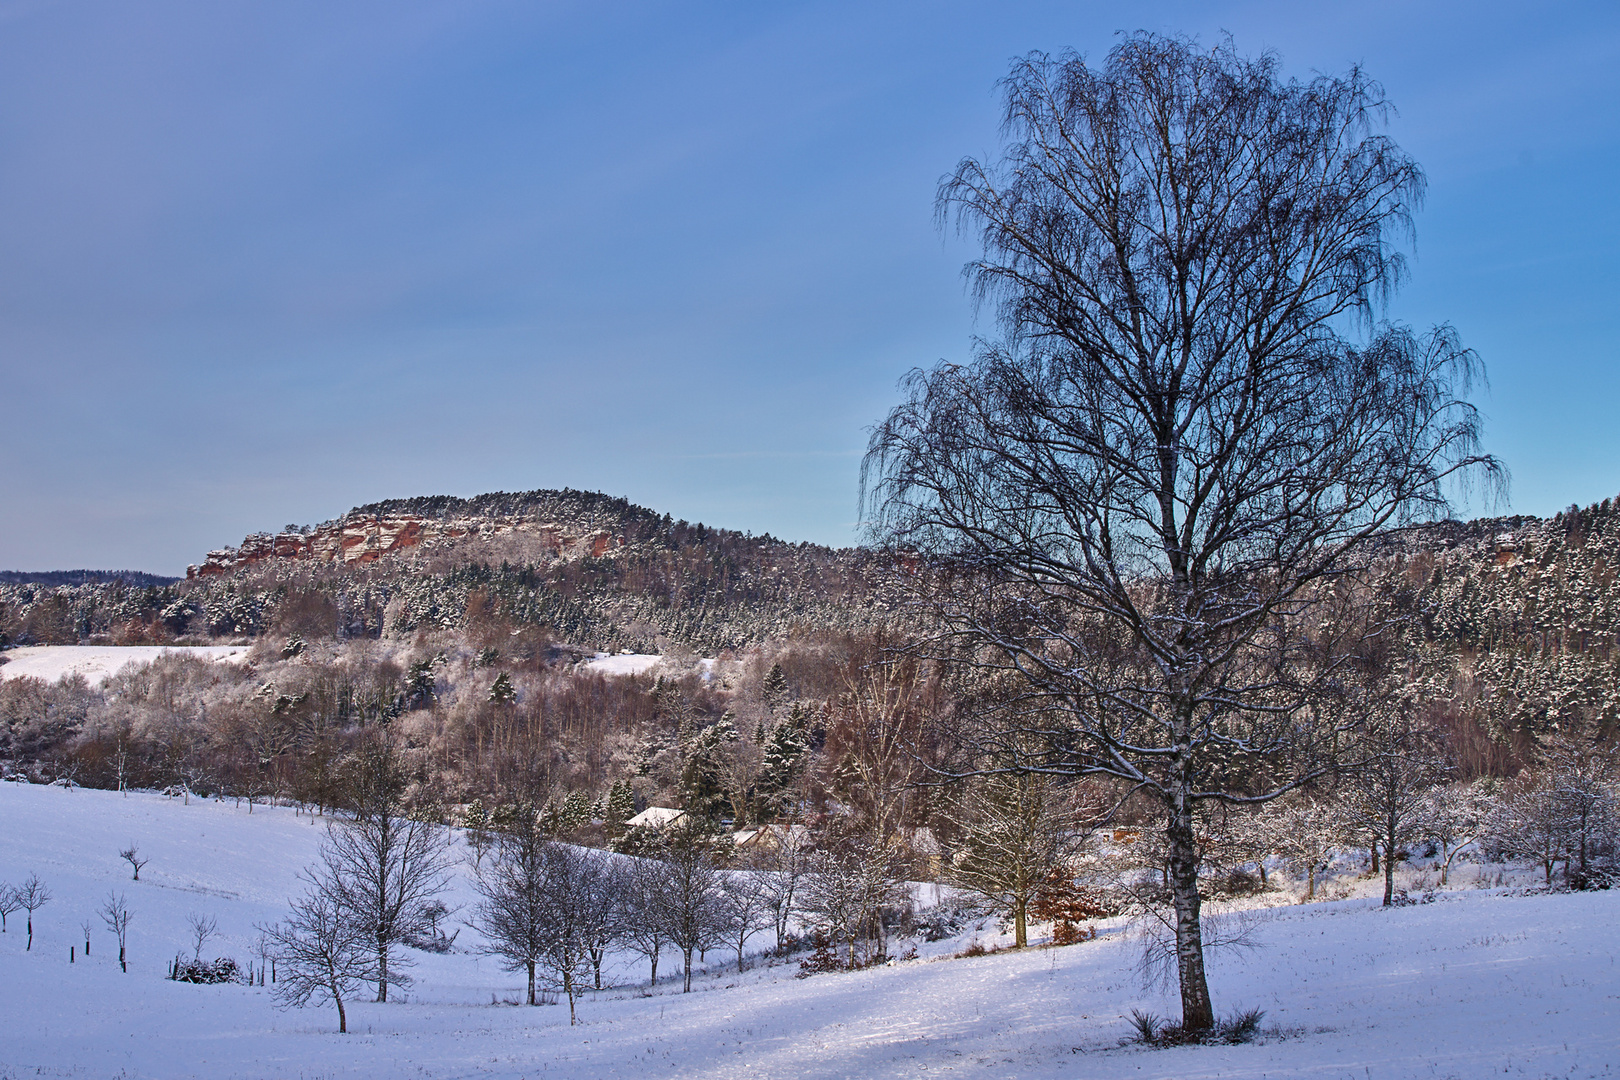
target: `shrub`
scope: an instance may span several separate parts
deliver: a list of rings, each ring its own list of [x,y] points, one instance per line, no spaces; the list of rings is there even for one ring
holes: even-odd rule
[[[1051,942],[1053,946],[1066,946],[1095,939],[1097,935],[1096,928],[1089,926],[1077,926],[1073,923],[1066,920],[1058,920],[1054,927]]]
[[[218,958],[212,961],[185,960],[178,955],[170,969],[170,980],[199,984],[215,984],[247,981],[247,977],[232,958]]]

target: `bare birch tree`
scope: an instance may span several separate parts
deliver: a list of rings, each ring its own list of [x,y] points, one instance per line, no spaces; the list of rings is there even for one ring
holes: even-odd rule
[[[1386,528],[1446,511],[1446,482],[1476,467],[1495,477],[1498,464],[1479,450],[1479,420],[1465,398],[1479,362],[1445,326],[1424,335],[1376,322],[1376,306],[1402,279],[1399,249],[1425,185],[1420,167],[1376,129],[1388,105],[1362,71],[1286,82],[1273,55],[1246,59],[1232,48],[1140,33],[1123,40],[1098,67],[1075,54],[1024,56],[1003,82],[1005,147],[999,162],[964,159],[939,188],[938,215],[979,236],[984,254],[965,271],[979,300],[994,304],[1006,332],[1003,344],[981,343],[974,360],[910,374],[904,402],[875,430],[862,471],[872,538],[905,552],[906,581],[947,628],[931,649],[1015,684],[991,748],[1024,755],[1017,767],[1115,778],[1164,805],[1175,913],[1175,953],[1185,1031],[1209,1030],[1214,1016],[1204,970],[1194,819],[1200,802],[1253,803],[1273,798],[1330,767],[1336,711],[1318,702],[1348,644],[1321,640],[1321,603],[1342,599],[1370,538]]]

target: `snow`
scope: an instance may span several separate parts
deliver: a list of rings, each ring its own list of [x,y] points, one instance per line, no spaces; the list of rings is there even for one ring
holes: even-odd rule
[[[605,675],[620,676],[629,676],[645,674],[661,664],[666,658],[661,654],[642,654],[622,653],[618,654],[599,653],[583,661],[581,665],[585,670]],[[717,660],[713,658],[702,658],[697,661],[699,671],[706,682],[712,679]]]
[[[70,675],[80,675],[93,684],[100,684],[131,663],[149,664],[163,654],[183,654],[239,663],[246,658],[250,645],[227,645],[223,646],[25,646],[7,650],[2,654],[7,663],[0,664],[0,679],[31,677],[53,682]]]
[[[662,654],[614,654],[601,653],[584,661],[582,665],[586,670],[605,675],[624,676],[644,674],[663,660]]]
[[[36,914],[34,950],[25,954],[21,912],[0,937],[0,1077],[420,1078],[479,1077],[922,1077],[944,1072],[995,1077],[1204,1078],[1595,1077],[1620,1072],[1620,894],[1524,895],[1522,891],[1465,887],[1428,903],[1382,911],[1366,898],[1281,907],[1258,913],[1259,950],[1212,956],[1211,982],[1220,1011],[1259,1006],[1282,1032],[1250,1046],[1154,1049],[1122,1045],[1131,1008],[1174,1015],[1173,994],[1142,989],[1133,972],[1137,947],[1114,927],[1085,945],[945,960],[976,937],[988,946],[1004,940],[993,923],[943,942],[917,945],[924,958],[866,971],[793,979],[790,965],[758,964],[741,977],[718,951],[688,996],[667,980],[649,994],[640,983],[584,997],[579,1027],[568,1028],[566,1009],[491,1004],[518,999],[520,979],[472,951],[476,932],[464,928],[452,955],[415,954],[417,985],[399,1002],[351,1006],[351,1035],[337,1036],[331,1008],[283,1012],[257,987],[177,985],[162,978],[168,961],[185,946],[187,912],[215,915],[226,938],[206,952],[247,959],[253,924],[278,918],[323,835],[322,822],[282,809],[118,793],[0,783],[0,879],[14,882],[36,871],[56,896]],[[110,888],[124,893],[133,911],[129,974],[119,973],[112,936],[97,925],[91,958],[68,964],[68,952]],[[133,840],[151,860],[135,883],[116,852]],[[645,966],[627,963],[612,969],[614,979],[645,979]],[[463,875],[451,900],[471,900]]]

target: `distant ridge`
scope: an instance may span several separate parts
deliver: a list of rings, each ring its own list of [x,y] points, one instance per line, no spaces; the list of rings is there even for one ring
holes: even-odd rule
[[[180,578],[129,570],[117,570],[113,571],[78,569],[70,570],[26,572],[22,571],[0,571],[0,584],[18,585],[25,584],[37,584],[52,587],[68,587],[110,583],[116,581],[139,587],[160,587],[176,583]]]

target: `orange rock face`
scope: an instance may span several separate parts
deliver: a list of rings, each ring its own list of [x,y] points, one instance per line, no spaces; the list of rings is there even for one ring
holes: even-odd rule
[[[575,536],[559,525],[516,519],[467,518],[459,519],[434,519],[406,516],[354,515],[320,526],[308,533],[255,534],[246,538],[240,546],[209,551],[201,564],[188,567],[187,579],[220,575],[270,559],[306,559],[350,564],[371,562],[390,554],[427,543],[474,537],[492,537],[517,532],[536,535],[556,558],[602,557],[622,546],[622,539],[603,529]]]

